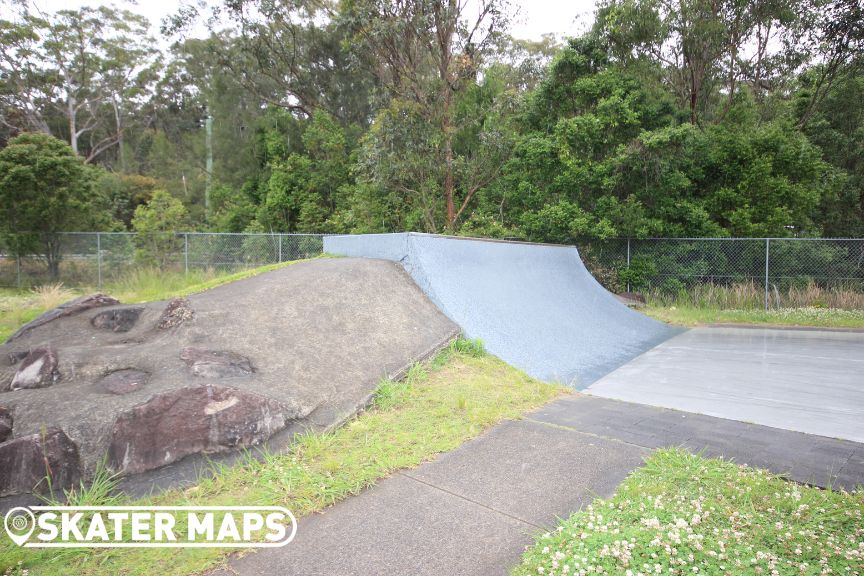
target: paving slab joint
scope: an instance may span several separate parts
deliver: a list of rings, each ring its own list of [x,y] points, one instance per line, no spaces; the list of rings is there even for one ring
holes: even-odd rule
[[[577,434],[613,442],[624,445],[653,451],[658,448],[626,441],[621,439],[592,432],[588,432],[574,427],[538,420],[531,418],[525,418],[522,420],[528,422],[566,431]]]
[[[415,477],[404,471],[399,471],[398,475],[428,487],[483,508],[492,512],[509,518],[538,529],[543,530],[543,526],[537,524],[496,508],[490,506],[429,482]]]

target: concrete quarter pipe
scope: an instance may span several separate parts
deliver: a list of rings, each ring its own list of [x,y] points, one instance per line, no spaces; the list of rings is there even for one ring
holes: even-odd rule
[[[575,247],[481,240],[412,233],[329,236],[324,241],[325,252],[336,255],[383,259],[399,262],[434,303],[471,338],[481,338],[490,352],[539,379],[558,382],[580,389],[680,331],[631,310],[620,303],[594,279],[585,267]]]

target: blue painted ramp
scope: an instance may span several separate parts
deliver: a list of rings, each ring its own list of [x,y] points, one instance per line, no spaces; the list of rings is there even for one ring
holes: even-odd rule
[[[481,240],[412,233],[330,236],[324,238],[324,252],[336,255],[385,259],[400,262],[430,299],[471,338],[480,338],[490,352],[537,378],[583,388],[641,353],[674,335],[679,331],[629,309],[599,284],[586,269],[575,247]]]

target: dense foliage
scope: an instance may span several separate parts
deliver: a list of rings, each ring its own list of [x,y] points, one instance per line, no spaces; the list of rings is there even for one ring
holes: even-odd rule
[[[23,3],[7,3],[0,28],[0,140],[2,150],[3,233],[57,231],[61,225],[32,217],[43,201],[61,212],[62,229],[146,229],[150,243],[171,227],[236,232],[369,232],[416,230],[563,242],[576,237],[864,235],[864,23],[861,5],[856,0],[602,0],[590,30],[561,44],[551,37],[529,42],[507,37],[508,13],[502,0],[480,0],[478,12],[452,0],[344,0],[333,2],[232,0],[184,8],[162,23],[162,34],[173,42],[166,54],[155,49],[145,18],[109,7],[34,13]],[[185,36],[195,23],[210,27],[207,39]]]
[[[57,274],[61,248],[58,233],[65,231],[103,229],[107,223],[104,199],[93,188],[94,177],[92,172],[67,144],[45,134],[29,133],[16,138],[0,151],[0,237],[12,252],[18,254],[38,253],[43,255],[52,274]]]

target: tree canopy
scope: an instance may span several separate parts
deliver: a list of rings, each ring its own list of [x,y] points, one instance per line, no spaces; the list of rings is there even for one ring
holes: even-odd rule
[[[18,254],[35,253],[45,258],[50,272],[56,277],[60,255],[60,245],[58,233],[66,231],[103,229],[107,223],[108,217],[104,199],[94,190],[92,172],[67,144],[45,134],[29,133],[14,138],[0,152],[0,233],[9,247]]]
[[[0,141],[6,192],[15,206],[3,208],[3,233],[37,231],[30,209],[51,196],[52,229],[140,228],[162,208],[174,215],[168,224],[195,230],[293,232],[376,232],[413,230],[565,242],[579,237],[720,236],[858,236],[864,234],[864,14],[858,0],[600,0],[591,27],[569,39],[516,40],[508,32],[513,9],[503,0],[339,0],[214,0],[186,6],[160,24],[166,51],[149,34],[150,22],[135,13],[106,6],[45,13],[7,0],[0,27]],[[80,206],[97,206],[104,220],[85,219]],[[205,38],[189,37],[189,29],[207,28]]]

